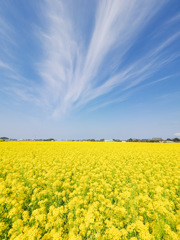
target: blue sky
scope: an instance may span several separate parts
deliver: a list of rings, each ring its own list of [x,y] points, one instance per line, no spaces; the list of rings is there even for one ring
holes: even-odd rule
[[[171,137],[180,136],[180,0],[174,0],[151,1],[137,0],[33,0],[29,1],[19,0],[1,0],[0,5],[0,135],[17,138],[40,138],[53,137],[57,139],[108,138],[118,138],[122,139],[133,138]]]

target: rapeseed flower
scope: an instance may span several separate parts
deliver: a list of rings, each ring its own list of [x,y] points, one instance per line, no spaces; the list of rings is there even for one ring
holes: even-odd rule
[[[34,240],[41,239],[45,240],[70,239],[82,240],[86,239],[109,240],[129,239],[133,240],[180,239],[180,193],[179,189],[180,149],[178,144],[146,143],[105,143],[33,142],[9,142],[0,144],[0,239],[21,240]]]

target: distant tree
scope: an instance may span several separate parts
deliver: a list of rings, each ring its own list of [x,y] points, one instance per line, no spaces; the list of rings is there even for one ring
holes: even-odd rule
[[[50,138],[48,139],[44,139],[44,141],[55,141],[54,138]]]
[[[148,142],[154,143],[159,142],[159,140],[149,140]]]
[[[10,138],[6,137],[1,137],[1,139],[6,141],[7,140]]]
[[[179,138],[174,138],[173,141],[175,142],[179,142],[180,140]]]
[[[167,141],[172,141],[172,139],[168,138],[167,137]]]
[[[114,142],[121,142],[121,140],[119,139],[113,139]]]

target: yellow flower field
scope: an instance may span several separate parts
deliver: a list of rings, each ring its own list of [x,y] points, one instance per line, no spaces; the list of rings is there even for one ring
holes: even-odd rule
[[[128,239],[135,240],[140,239],[144,240],[163,239],[180,239],[180,143],[131,143],[51,142],[0,142],[0,239],[32,240],[39,239],[47,240],[70,239],[78,240],[89,239],[105,239],[109,240]]]

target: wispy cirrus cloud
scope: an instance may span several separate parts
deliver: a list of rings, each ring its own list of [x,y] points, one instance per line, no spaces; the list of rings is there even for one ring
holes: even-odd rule
[[[9,69],[7,70],[13,71],[13,69],[7,64],[1,61],[0,62],[0,68]]]
[[[160,38],[156,41],[148,38],[148,46],[144,42],[139,54],[131,59],[131,54],[135,55],[134,50],[135,46],[140,42],[142,32],[147,28],[149,23],[157,13],[168,1],[164,0],[157,4],[155,0],[149,1],[137,0],[133,1],[129,0],[94,1],[82,5],[82,1],[63,1],[53,0],[51,1],[46,1],[41,6],[42,19],[43,24],[37,28],[35,35],[39,38],[41,45],[42,55],[37,62],[36,69],[33,70],[39,75],[38,84],[28,85],[28,80],[17,94],[22,96],[26,100],[30,100],[48,107],[52,111],[54,116],[59,116],[69,111],[74,108],[78,108],[98,98],[100,107],[112,102],[125,99],[123,96],[128,96],[132,89],[149,78],[157,71],[180,56],[180,50],[175,49],[171,49],[174,43],[180,39],[180,32],[175,32],[168,36]],[[88,4],[91,4],[91,14],[88,14]],[[111,94],[112,99],[105,98],[107,94]],[[117,92],[120,94],[117,98],[113,94]]]
[[[180,133],[174,133],[174,136],[180,136]]]
[[[171,18],[168,22],[169,23],[177,22],[180,21],[180,11],[178,14]]]
[[[122,92],[135,86],[146,79],[159,69],[169,62],[173,61],[177,57],[177,53],[163,56],[166,49],[176,40],[180,37],[179,32],[157,44],[152,47],[148,53],[144,52],[142,57],[124,65],[124,60],[125,56],[137,40],[141,32],[166,1],[162,1],[158,6],[156,1],[145,2],[143,1],[121,1],[115,0],[113,1],[98,1],[94,18],[94,25],[92,29],[89,42],[85,44],[84,37],[87,33],[81,27],[81,23],[77,24],[76,18],[74,16],[78,13],[75,11],[70,13],[68,8],[69,6],[62,1],[56,1],[48,2],[45,10],[46,14],[47,26],[45,33],[41,34],[41,39],[46,57],[40,64],[40,74],[45,84],[46,89],[45,95],[52,99],[52,104],[54,106],[54,115],[58,115],[74,107],[79,107],[114,90],[119,87]],[[91,19],[84,19],[87,25]]]

